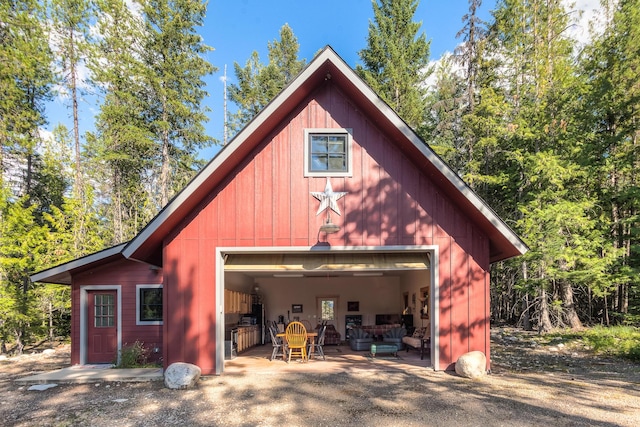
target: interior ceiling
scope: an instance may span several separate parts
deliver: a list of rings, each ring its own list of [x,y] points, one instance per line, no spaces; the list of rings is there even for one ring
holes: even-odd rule
[[[225,274],[240,274],[255,277],[328,277],[351,276],[400,276],[412,271],[429,269],[430,261],[426,253],[411,252],[395,253],[346,253],[317,254],[309,253],[279,253],[257,254],[229,254],[225,259]]]

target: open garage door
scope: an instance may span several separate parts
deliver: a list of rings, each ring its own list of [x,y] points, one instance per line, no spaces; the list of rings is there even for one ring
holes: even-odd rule
[[[230,254],[225,257],[225,271],[232,272],[296,273],[310,274],[314,273],[325,274],[329,272],[349,272],[353,273],[377,271],[382,272],[416,270],[422,270],[429,269],[430,263],[428,254],[423,252],[375,253],[324,253],[320,254],[311,252],[309,253],[278,253],[256,254]]]

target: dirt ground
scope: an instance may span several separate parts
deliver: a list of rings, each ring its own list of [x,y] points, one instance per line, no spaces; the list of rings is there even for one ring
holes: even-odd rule
[[[69,366],[69,346],[58,347],[52,355],[38,354],[0,360],[0,424],[10,426],[294,426],[302,425],[329,426],[628,426],[640,426],[640,365],[619,360],[596,357],[586,348],[572,347],[538,337],[534,334],[512,329],[495,329],[492,333],[492,374],[480,380],[463,379],[450,372],[436,372],[425,368],[399,369],[390,364],[374,365],[367,369],[319,372],[303,372],[270,370],[247,374],[238,372],[211,377],[203,377],[196,388],[188,390],[168,390],[161,382],[129,383],[64,384],[44,391],[29,391],[27,386],[14,383],[15,378]]]

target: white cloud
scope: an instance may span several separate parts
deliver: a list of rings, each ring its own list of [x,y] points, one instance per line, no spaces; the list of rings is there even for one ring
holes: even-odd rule
[[[593,27],[593,31],[597,34],[601,32],[604,26],[604,22],[602,22],[603,15],[603,9],[599,0],[564,0],[565,7],[570,14],[570,21],[571,25],[568,29],[568,36],[577,42],[579,46],[583,46],[590,42],[592,35],[593,35],[589,27]]]

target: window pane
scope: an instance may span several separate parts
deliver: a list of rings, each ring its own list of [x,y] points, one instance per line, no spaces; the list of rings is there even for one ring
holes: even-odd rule
[[[345,137],[341,136],[330,136],[329,138],[328,151],[332,153],[345,153],[346,149],[346,141]]]
[[[314,172],[321,172],[325,171],[334,172],[343,172],[347,171],[347,155],[348,149],[347,144],[348,142],[347,135],[339,135],[325,134],[327,135],[312,134],[310,137],[310,170]]]
[[[115,317],[114,296],[110,294],[96,294],[94,297],[94,327],[113,327],[115,324]]]
[[[311,137],[311,152],[314,153],[326,153],[327,151],[327,136],[313,135]]]
[[[339,171],[346,170],[346,164],[344,156],[338,155],[333,155],[329,156],[329,169],[327,170],[334,171]]]
[[[323,155],[315,154],[316,155],[312,155],[312,170],[317,171],[324,171],[328,170],[328,157],[327,155]]]
[[[142,288],[140,291],[140,321],[163,321],[162,313],[163,311],[162,292],[162,288]]]
[[[334,315],[334,301],[332,300],[324,300],[322,301],[321,302],[321,319],[324,320],[334,320],[335,316]]]

